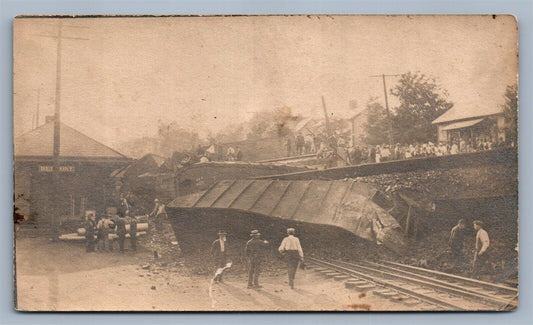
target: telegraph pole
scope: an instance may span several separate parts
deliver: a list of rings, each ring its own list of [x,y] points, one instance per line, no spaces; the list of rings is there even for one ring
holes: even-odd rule
[[[324,96],[321,96],[323,106],[324,116],[325,114],[326,131],[328,136],[330,136],[330,130],[329,117],[327,112],[326,105],[325,101]]]
[[[378,77],[382,78],[384,91],[384,94],[386,109],[388,124],[388,134],[390,147],[392,148],[394,144],[393,136],[392,131],[392,122],[390,114],[390,111],[388,103],[388,99],[386,83],[385,77],[395,77],[400,76],[399,74],[391,75],[387,75],[384,74],[380,75],[374,75],[369,77]]]
[[[54,122],[53,145],[53,160],[52,183],[53,207],[50,213],[51,220],[52,240],[58,240],[58,220],[60,212],[61,214],[59,201],[61,200],[59,189],[61,184],[60,177],[60,130],[61,126],[60,122],[61,92],[61,61],[62,39],[85,40],[89,40],[85,38],[71,37],[66,37],[62,35],[62,31],[63,27],[78,28],[89,28],[84,26],[64,26],[61,17],[58,22],[56,35],[40,35],[38,36],[57,39],[56,56],[56,84],[55,101]]]

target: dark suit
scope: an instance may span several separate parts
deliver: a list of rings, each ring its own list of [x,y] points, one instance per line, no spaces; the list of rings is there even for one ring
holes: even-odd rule
[[[96,225],[94,220],[88,219],[85,224],[85,228],[86,232],[85,233],[87,247],[86,245],[86,251],[89,252],[94,252],[95,250],[95,237],[94,239]]]
[[[120,218],[119,216],[116,221],[116,230],[118,237],[120,252],[124,252],[124,246],[126,231],[125,222],[124,218]]]
[[[266,249],[268,245],[267,243],[259,238],[253,238],[246,243],[245,253],[249,261],[249,267],[248,286],[251,287],[252,285],[259,286],[258,280],[260,272],[261,264],[264,258]]]
[[[224,242],[224,250],[222,250],[221,240],[217,239],[212,243],[211,252],[212,257],[213,255],[215,267],[215,273],[218,268],[222,268],[225,267],[226,263],[227,253],[226,255],[227,249],[227,241]],[[221,275],[216,276],[214,280],[217,281],[221,281],[222,279],[222,275],[224,274],[219,274]]]
[[[136,251],[136,247],[137,237],[136,239],[137,233],[138,223],[136,218],[132,217],[130,223],[130,238],[131,246],[132,250]]]
[[[463,251],[463,247],[464,241],[466,234],[466,230],[456,225],[452,229],[449,240],[449,245],[451,249],[452,257],[454,264],[454,270],[459,270],[462,266],[464,258]]]

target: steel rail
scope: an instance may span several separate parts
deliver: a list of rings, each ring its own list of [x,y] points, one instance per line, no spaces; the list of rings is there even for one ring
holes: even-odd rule
[[[386,288],[394,289],[400,293],[416,298],[422,301],[445,309],[461,311],[465,310],[463,307],[437,298],[422,294],[404,287],[399,284],[395,284],[385,279],[378,279],[365,273],[359,271],[344,267],[325,261],[309,257],[306,259],[316,265],[332,269],[344,274],[367,280],[368,281]]]
[[[503,309],[516,307],[517,305],[513,303],[514,297],[510,299],[499,296],[491,292],[482,292],[469,288],[460,287],[460,285],[451,283],[428,276],[414,273],[396,268],[377,263],[369,262],[364,263],[393,272],[405,275],[407,277],[413,277],[425,281],[429,281],[439,285],[435,289],[441,289],[447,292],[467,296],[474,299],[481,299],[485,302]],[[352,263],[342,262],[350,265]]]
[[[413,266],[394,262],[386,261],[381,261],[380,264],[388,265],[400,268],[421,274],[430,274],[441,278],[445,278],[452,281],[459,281],[470,285],[482,287],[487,289],[496,291],[505,292],[510,295],[518,295],[518,289],[513,287],[500,284],[492,283],[487,282],[465,277],[423,268]]]
[[[483,304],[490,304],[498,307],[502,309],[509,308],[510,301],[497,299],[486,294],[482,294],[477,292],[468,290],[436,279],[415,274],[405,271],[391,269],[383,270],[378,269],[374,266],[367,266],[340,261],[335,261],[336,263],[340,263],[352,267],[362,269],[368,272],[380,273],[386,276],[416,284],[456,295],[473,299],[481,299]],[[376,264],[379,268],[381,266]]]
[[[470,288],[470,289],[461,287],[456,284],[452,284],[435,278],[395,268],[381,264],[370,262],[364,262],[368,265],[362,265],[341,261],[334,261],[324,262],[361,273],[368,274],[377,274],[382,277],[403,281],[423,287],[428,287],[437,291],[461,297],[466,297],[472,299],[485,305],[492,305],[498,307],[503,310],[514,309],[518,305],[515,303],[516,295],[512,295],[508,297],[497,296],[494,292],[483,292]],[[495,285],[493,290],[501,289],[501,285]],[[487,287],[490,283],[482,282]],[[474,280],[474,284],[481,281]],[[419,272],[424,269],[419,268]],[[388,283],[384,286],[390,286]],[[462,311],[465,309],[461,307]]]

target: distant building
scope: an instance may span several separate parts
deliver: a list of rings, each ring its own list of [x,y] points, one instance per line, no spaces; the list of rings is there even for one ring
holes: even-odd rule
[[[85,210],[94,210],[102,214],[107,206],[116,206],[114,199],[115,195],[109,176],[112,171],[129,164],[130,159],[116,151],[62,123],[60,129],[60,184],[55,188],[53,180],[53,171],[54,159],[53,154],[54,122],[50,119],[47,123],[14,139],[14,164],[15,204],[16,212],[31,220],[38,222],[44,222],[54,213],[58,214],[59,220],[84,218]]]
[[[360,145],[364,143],[363,138],[366,134],[365,126],[367,122],[368,116],[368,110],[366,106],[364,108],[355,113],[354,115],[349,118],[351,125],[351,141],[353,145]]]
[[[431,123],[437,126],[438,131],[438,141],[451,144],[460,142],[462,139],[468,144],[474,147],[481,142],[488,142],[497,143],[500,139],[506,141],[505,128],[505,119],[502,107],[487,107],[465,106],[454,106],[436,119]]]

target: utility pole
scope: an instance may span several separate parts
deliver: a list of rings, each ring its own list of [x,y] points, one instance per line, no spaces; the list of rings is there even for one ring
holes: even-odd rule
[[[391,148],[393,147],[394,143],[394,141],[392,133],[392,122],[390,114],[390,111],[388,103],[388,99],[386,83],[385,77],[393,77],[402,76],[398,74],[392,75],[387,75],[384,74],[380,75],[374,75],[369,77],[378,77],[382,78],[383,82],[384,94],[386,109],[388,124],[388,129],[389,144]]]
[[[324,114],[325,116],[326,128],[326,132],[329,137],[331,134],[330,130],[329,117],[327,112],[326,105],[325,101],[324,96],[321,96],[323,107]]]
[[[54,241],[58,239],[58,219],[61,212],[59,202],[61,199],[59,188],[61,184],[60,177],[60,130],[61,126],[60,122],[61,92],[61,61],[62,39],[85,40],[89,40],[85,38],[71,37],[66,37],[62,35],[62,31],[63,27],[80,28],[89,28],[84,26],[63,26],[62,18],[59,18],[57,28],[57,35],[40,35],[38,36],[57,39],[56,52],[56,82],[55,103],[54,122],[53,145],[53,152],[52,191],[53,199],[52,204],[55,206],[50,211],[52,238]]]

